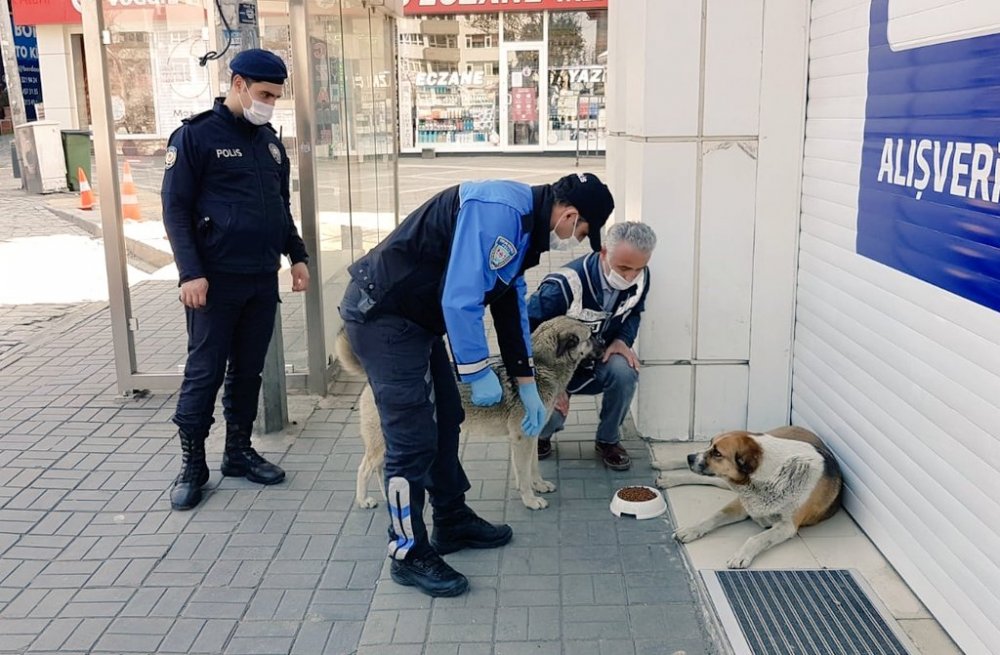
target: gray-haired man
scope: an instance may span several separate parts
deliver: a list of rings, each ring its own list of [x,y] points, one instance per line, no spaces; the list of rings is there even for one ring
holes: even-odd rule
[[[638,378],[639,361],[632,347],[637,334],[650,282],[647,266],[656,243],[655,232],[647,225],[636,222],[621,222],[607,229],[602,250],[577,259],[545,277],[527,304],[532,331],[542,322],[563,314],[587,322],[595,334],[601,337],[605,345],[602,361],[582,364],[568,386],[568,394],[604,395],[595,442],[595,449],[607,467],[613,470],[627,470],[631,463],[629,455],[620,444],[620,428],[633,398]],[[568,408],[568,395],[556,407],[539,437],[538,454],[542,460],[551,453],[551,436],[562,428]]]

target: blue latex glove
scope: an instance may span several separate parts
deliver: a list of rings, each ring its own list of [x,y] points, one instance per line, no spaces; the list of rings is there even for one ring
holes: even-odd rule
[[[487,369],[487,374],[484,376],[475,380],[470,383],[472,399],[473,404],[480,407],[487,407],[495,405],[501,401],[503,393],[499,379],[492,369]]]
[[[522,428],[526,436],[534,438],[539,435],[545,423],[547,411],[540,397],[535,382],[525,383],[519,385],[519,395],[525,410],[525,416],[522,422]]]

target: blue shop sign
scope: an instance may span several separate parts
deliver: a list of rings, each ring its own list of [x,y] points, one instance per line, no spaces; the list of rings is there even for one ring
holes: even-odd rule
[[[39,60],[35,26],[17,26],[12,22],[14,32],[14,46],[25,106],[27,120],[36,120],[36,114],[34,105],[42,103],[42,94],[39,69]]]
[[[859,196],[856,252],[986,307],[1000,311],[1000,34],[987,34],[944,43],[892,50],[889,40],[889,0],[872,0],[869,40],[869,69]]]

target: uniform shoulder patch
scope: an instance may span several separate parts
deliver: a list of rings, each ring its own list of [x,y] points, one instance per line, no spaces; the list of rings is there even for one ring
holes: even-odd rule
[[[503,236],[498,236],[490,251],[489,258],[489,263],[491,270],[497,270],[502,268],[512,261],[517,254],[518,251],[512,242]]]
[[[270,143],[268,146],[270,153],[277,164],[281,165],[282,161],[282,157],[280,149],[276,143]]]
[[[169,146],[166,151],[165,156],[165,169],[168,170],[176,163],[177,157],[177,148],[174,146]]]

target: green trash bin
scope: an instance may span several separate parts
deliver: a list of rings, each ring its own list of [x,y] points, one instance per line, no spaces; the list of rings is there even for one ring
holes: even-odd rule
[[[80,191],[77,172],[78,168],[82,168],[89,182],[91,179],[91,132],[84,130],[61,130],[61,134],[67,173],[67,184],[70,190],[76,192]]]

